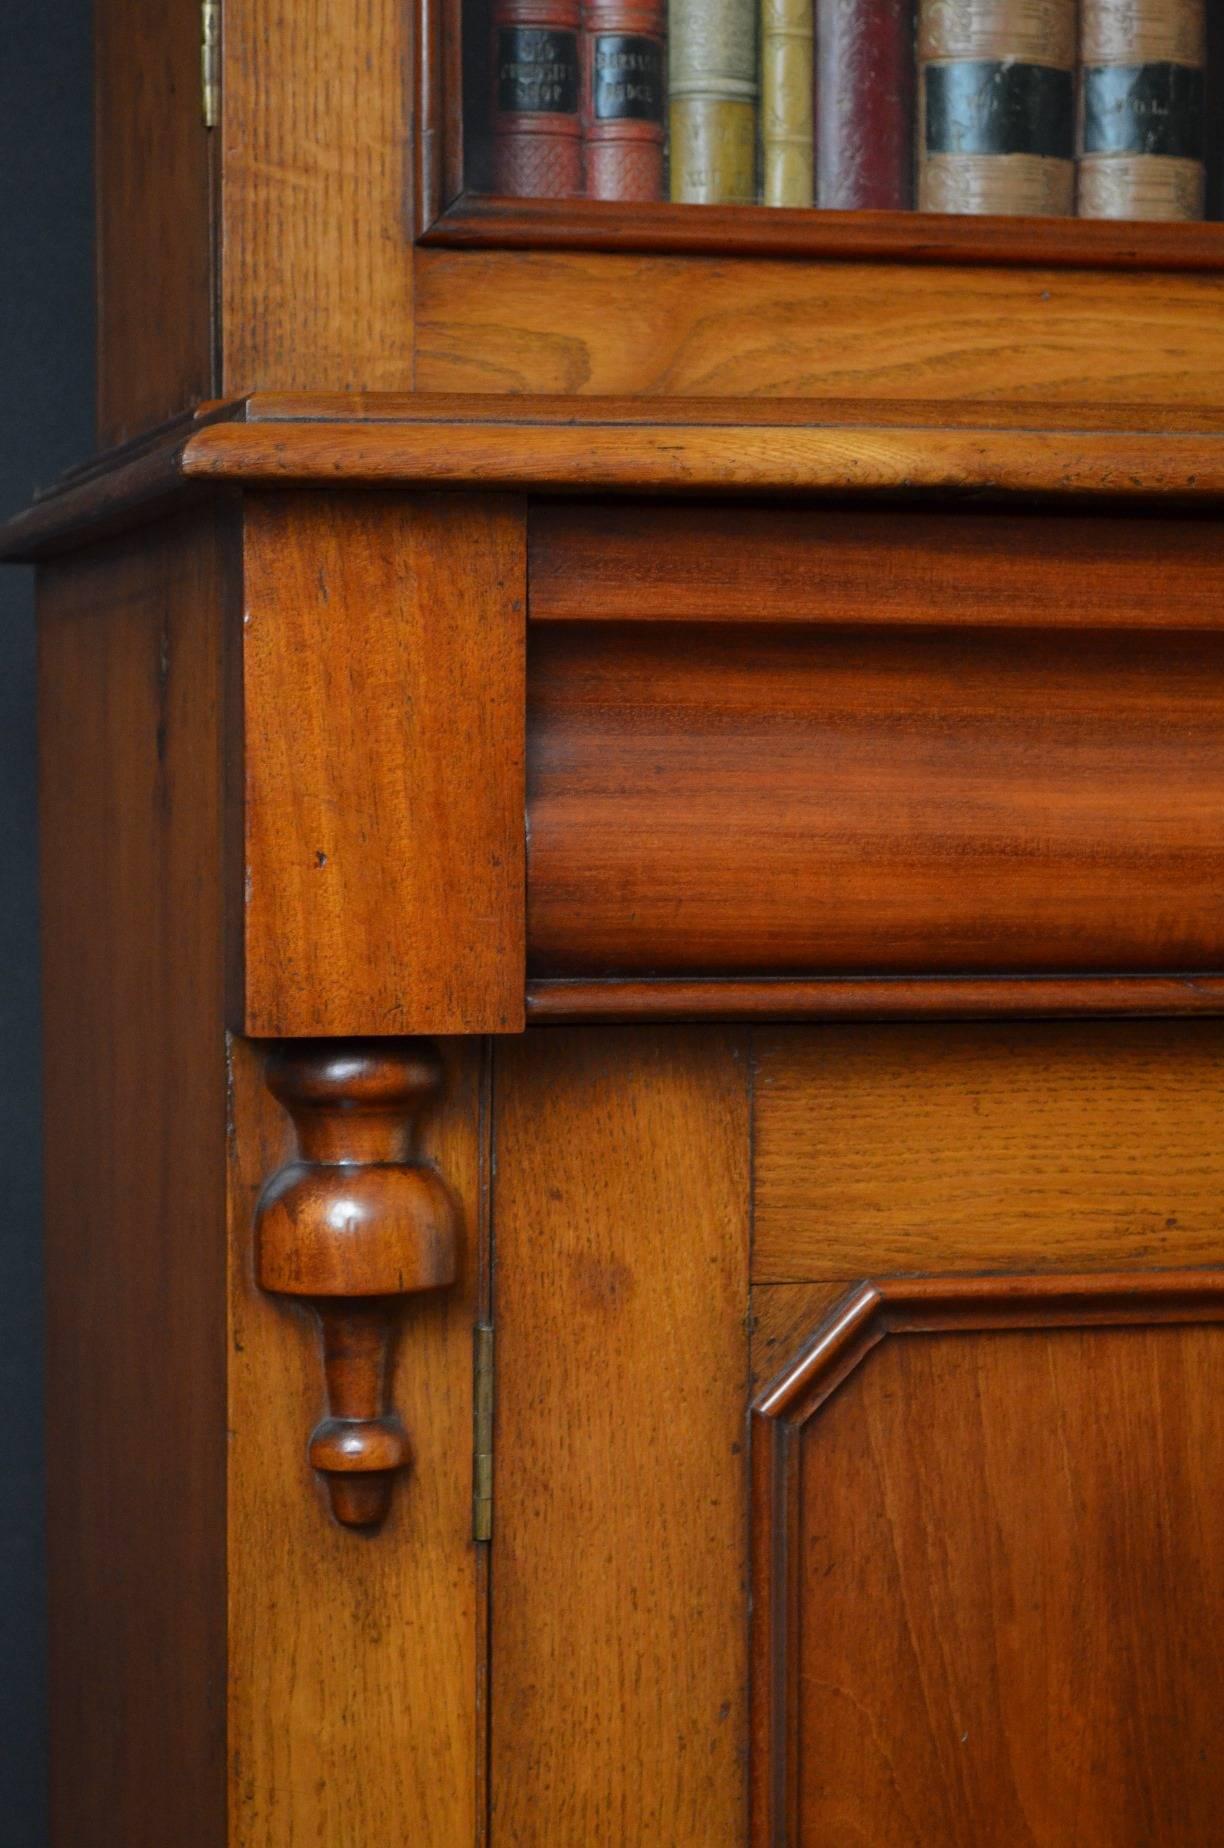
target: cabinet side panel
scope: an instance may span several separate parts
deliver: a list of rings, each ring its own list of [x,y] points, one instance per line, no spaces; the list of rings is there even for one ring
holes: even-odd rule
[[[675,1844],[677,1848],[729,1848],[745,1839],[744,1751],[746,1724],[744,1419],[747,1387],[748,1131],[745,1057],[740,1037],[724,1029],[537,1031],[498,1050],[496,1116],[494,1313],[498,1358],[492,1572],[491,1829],[493,1843]]]
[[[64,1848],[216,1848],[224,1832],[225,1581],[224,1216],[225,1087],[221,915],[221,620],[226,576],[218,535],[209,522],[172,521],[47,569],[39,585],[45,1006],[48,1496],[53,1841]]]
[[[264,1086],[261,1051],[246,1040],[232,1041],[230,1332],[230,1841],[242,1848],[372,1848],[404,1842],[463,1848],[475,1839],[478,1550],[471,1540],[472,1348],[480,1226],[481,1044],[475,1040],[447,1048],[443,1103],[423,1124],[422,1149],[451,1187],[461,1215],[459,1282],[404,1307],[387,1393],[408,1434],[413,1462],[397,1482],[385,1524],[368,1534],[338,1526],[307,1458],[307,1436],[325,1411],[317,1325],[310,1311],[261,1293],[255,1284],[252,1221],[261,1186],[291,1152],[287,1120]]]
[[[228,396],[255,390],[412,390],[411,39],[415,9],[399,0],[246,0],[226,11],[224,34],[222,216],[223,389]]]
[[[201,107],[201,0],[178,0],[157,7],[132,5],[129,0],[95,0],[95,48],[99,442],[115,444],[187,410],[213,394],[211,171],[212,150]]]

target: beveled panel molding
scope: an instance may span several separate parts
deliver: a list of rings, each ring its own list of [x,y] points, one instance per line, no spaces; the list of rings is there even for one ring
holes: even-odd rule
[[[258,1278],[262,1289],[303,1299],[314,1309],[321,1326],[328,1413],[310,1437],[309,1461],[325,1477],[334,1515],[344,1525],[362,1527],[380,1522],[388,1507],[394,1475],[409,1463],[409,1441],[398,1418],[384,1403],[396,1304],[406,1294],[443,1288],[456,1278],[457,1212],[443,1180],[415,1156],[415,1121],[441,1088],[441,1065],[434,1047],[423,1040],[287,1042],[268,1055],[267,1084],[293,1120],[298,1154],[269,1180],[256,1212]]]

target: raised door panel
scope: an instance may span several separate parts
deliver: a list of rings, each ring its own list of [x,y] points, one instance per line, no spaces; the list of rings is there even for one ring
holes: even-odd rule
[[[1210,1744],[1224,1686],[1212,1649],[1224,1611],[1224,1527],[1213,1486],[1224,1462],[1224,1285],[1213,1228],[1217,1034],[1211,1024],[1104,1023],[744,1030],[710,1027],[535,1029],[497,1049],[494,1074],[493,1295],[497,1366],[489,1636],[490,1842],[738,1848],[745,1842],[879,1848],[1119,1848],[1208,1843],[1224,1787]]]
[[[1047,1848],[1216,1843],[1224,1784],[1215,1743],[1224,1684],[1216,1642],[1224,1616],[1224,1525],[1213,1486],[1224,1463],[1224,1332],[1212,1324],[1224,1308],[1217,1277],[1180,1277],[865,1287],[833,1310],[758,1404],[754,1426],[754,1841],[760,1844],[871,1844],[873,1848],[976,1848],[982,1843]]]

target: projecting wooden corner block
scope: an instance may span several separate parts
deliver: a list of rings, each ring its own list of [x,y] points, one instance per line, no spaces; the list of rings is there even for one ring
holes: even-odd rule
[[[231,885],[241,912],[230,1014],[236,1029],[257,1036],[499,1032],[522,1028],[524,1003],[524,758],[526,553],[524,503],[513,495],[412,494],[348,489],[248,492],[242,514],[241,738],[235,740]]]

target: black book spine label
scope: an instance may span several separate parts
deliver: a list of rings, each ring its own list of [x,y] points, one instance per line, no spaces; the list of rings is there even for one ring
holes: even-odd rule
[[[497,43],[497,106],[500,113],[509,115],[576,115],[580,101],[578,33],[523,26],[500,28]]]
[[[1203,159],[1204,123],[1204,72],[1172,62],[1129,66],[1112,65],[1086,69],[1083,74],[1083,112],[1082,153],[1089,155],[1138,155],[1193,161]]]
[[[1015,61],[976,61],[928,63],[924,73],[925,150],[928,155],[961,155],[984,156],[1026,155],[1069,161],[1074,153],[1074,81],[1071,71]]]
[[[663,124],[665,91],[663,48],[658,39],[632,35],[599,33],[593,41],[592,110],[596,121],[632,120]]]

